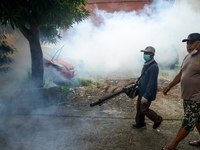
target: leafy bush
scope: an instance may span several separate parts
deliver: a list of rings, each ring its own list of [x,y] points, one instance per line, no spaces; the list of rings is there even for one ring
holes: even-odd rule
[[[6,28],[1,27],[0,30],[0,72],[6,72],[10,70],[11,68],[10,69],[9,64],[10,64],[15,61],[9,56],[13,55],[14,51],[16,51],[16,47],[15,49],[12,45],[10,47],[6,41],[6,34],[8,34],[5,29]]]
[[[77,79],[70,81],[66,83],[63,83],[59,85],[60,87],[61,95],[62,99],[66,96],[70,94],[72,94],[72,90],[70,90],[70,89],[78,87],[90,87],[97,86],[97,87],[103,84],[104,83],[97,82],[99,81],[94,81],[86,79]]]

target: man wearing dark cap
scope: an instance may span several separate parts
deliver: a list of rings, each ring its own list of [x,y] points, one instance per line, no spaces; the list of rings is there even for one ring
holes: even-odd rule
[[[154,111],[148,108],[150,107],[152,100],[153,102],[156,98],[157,90],[157,82],[159,69],[157,64],[155,60],[154,59],[155,50],[152,46],[148,46],[145,50],[141,50],[141,52],[144,52],[143,59],[144,57],[145,62],[144,66],[142,70],[142,75],[140,79],[139,96],[138,95],[137,105],[136,122],[137,123],[133,125],[133,127],[138,128],[142,128],[146,127],[145,119],[145,115],[147,117],[154,122],[153,129],[155,129],[159,127],[163,119],[154,112]]]
[[[175,150],[180,141],[184,139],[189,133],[191,131],[196,127],[200,135],[200,34],[198,33],[193,33],[189,35],[187,39],[182,40],[182,42],[186,42],[187,46],[187,50],[189,54],[185,57],[182,63],[181,69],[172,82],[163,90],[163,94],[166,95],[169,90],[173,87],[180,82],[181,82],[181,96],[183,100],[184,112],[184,117],[182,122],[182,126],[179,131],[175,139],[169,144],[162,149],[165,150]],[[189,144],[193,146],[200,146],[200,138],[199,140],[190,142]]]

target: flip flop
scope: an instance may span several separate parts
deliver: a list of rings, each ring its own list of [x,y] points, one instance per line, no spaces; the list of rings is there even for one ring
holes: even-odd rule
[[[188,143],[190,144],[188,145],[195,146],[200,146],[200,142],[198,141],[192,141]]]
[[[165,146],[165,147],[170,150],[176,150],[176,149],[171,147],[168,145]],[[162,150],[163,150],[163,149],[162,148]]]

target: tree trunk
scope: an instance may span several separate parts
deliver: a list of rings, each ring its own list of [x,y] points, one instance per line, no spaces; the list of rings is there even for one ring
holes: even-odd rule
[[[32,86],[37,87],[42,87],[43,85],[43,71],[44,73],[43,64],[43,55],[39,39],[39,27],[37,23],[33,21],[30,29],[28,29],[24,26],[20,26],[19,28],[22,33],[27,39],[29,41],[32,63],[31,67],[32,73],[32,82],[33,82]]]
[[[32,80],[34,84],[33,86],[40,87],[44,86],[43,85],[43,55],[41,47],[39,40],[39,38],[36,38],[34,35],[34,38],[33,38],[29,41],[31,54],[32,62]]]

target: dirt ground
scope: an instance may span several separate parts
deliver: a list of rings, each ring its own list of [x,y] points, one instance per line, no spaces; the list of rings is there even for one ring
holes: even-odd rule
[[[152,109],[164,118],[162,125],[158,130],[152,130],[153,122],[146,117],[147,129],[133,129],[131,125],[135,123],[136,103],[136,99],[131,99],[124,94],[121,94],[107,101],[103,105],[99,106],[90,107],[89,104],[96,101],[100,98],[113,93],[121,89],[121,88],[135,80],[134,78],[128,79],[104,79],[107,85],[94,88],[81,88],[75,89],[76,95],[72,98],[67,98],[66,103],[64,101],[63,106],[69,108],[75,106],[78,110],[87,112],[86,114],[94,118],[98,118],[98,126],[102,126],[103,130],[103,135],[99,133],[98,138],[104,139],[104,143],[100,145],[104,147],[103,149],[131,149],[148,150],[146,149],[154,150],[158,150],[163,148],[161,147],[167,144],[174,139],[178,131],[181,126],[181,122],[183,115],[183,110],[180,85],[175,86],[168,94],[167,96],[164,96],[162,92],[163,88],[171,81],[165,78],[159,77],[157,99],[152,103],[151,108]],[[180,143],[177,149],[182,150],[195,150],[199,147],[193,147],[189,146],[188,141],[199,138],[199,135],[196,129],[188,135],[189,136]],[[93,127],[91,125],[91,129],[95,128],[96,124],[95,122]],[[105,125],[108,121],[113,122]],[[109,138],[104,136],[105,132]],[[98,145],[97,147],[93,149],[98,149]],[[98,128],[93,130],[99,130]]]
[[[101,106],[90,107],[90,103],[97,101],[99,98],[117,91],[126,85],[136,79],[122,79],[114,78],[110,79],[104,78],[105,85],[97,87],[82,87],[71,89],[72,94],[68,95],[63,101],[58,103],[53,106],[32,111],[33,112],[19,111],[13,114],[1,114],[0,128],[0,149],[3,150],[70,150],[161,150],[163,146],[164,146],[174,139],[181,125],[181,120],[183,116],[183,112],[182,101],[180,97],[180,86],[176,86],[169,92],[168,96],[163,96],[162,92],[162,88],[170,82],[164,78],[159,78],[159,86],[156,101],[153,102],[151,108],[164,118],[164,120],[160,128],[157,130],[152,129],[153,122],[146,118],[147,128],[145,129],[136,129],[131,126],[135,123],[136,101],[135,99],[131,99],[124,94],[121,94],[109,100]],[[200,147],[192,147],[187,143],[191,140],[199,139],[199,135],[196,129],[177,146],[177,150],[196,150]]]

